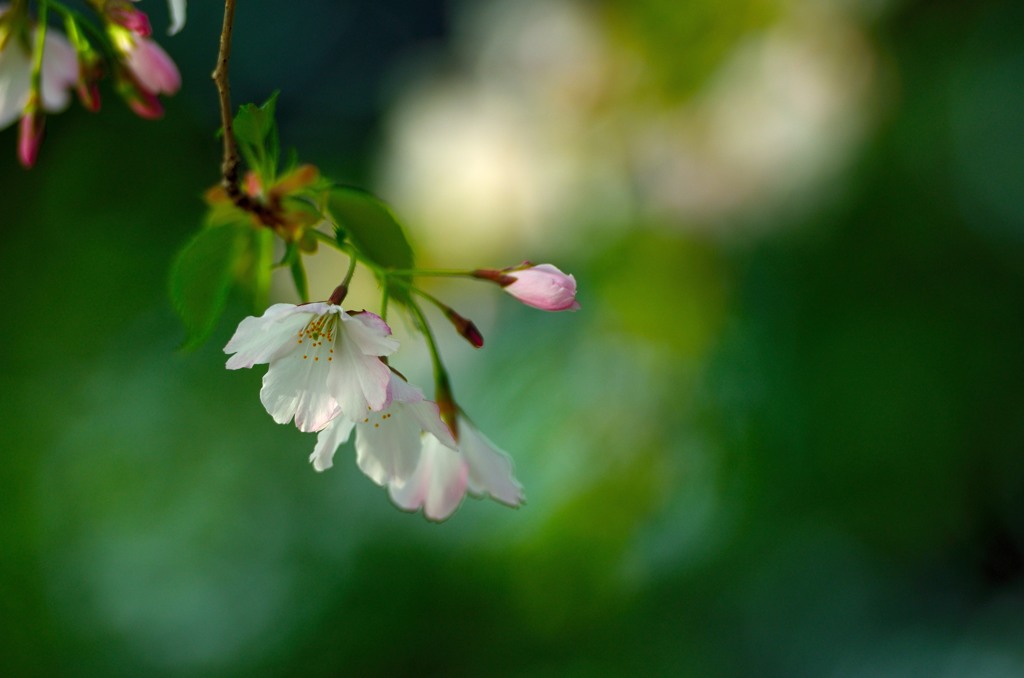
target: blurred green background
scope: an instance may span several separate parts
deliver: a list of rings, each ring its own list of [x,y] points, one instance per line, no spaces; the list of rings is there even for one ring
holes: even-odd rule
[[[513,455],[529,503],[519,511],[472,499],[441,526],[397,510],[342,450],[332,471],[317,475],[306,462],[314,438],[272,423],[257,397],[262,370],[227,372],[221,348],[249,307],[234,299],[213,340],[193,354],[175,351],[184,336],[165,296],[168,262],[202,220],[201,193],[218,179],[217,106],[211,82],[221,6],[193,0],[184,33],[161,41],[180,64],[185,84],[159,124],[135,119],[107,89],[101,115],[72,110],[51,118],[38,167],[26,173],[15,162],[15,130],[0,132],[5,320],[0,338],[0,446],[0,664],[5,675],[367,675],[1024,676],[1024,6],[1011,1],[757,0],[308,1],[301,6],[267,1],[239,3],[232,74],[236,106],[280,90],[281,139],[328,175],[375,190],[403,217],[425,265],[501,267],[526,259],[554,262],[578,277],[582,312],[558,315],[533,311],[473,281],[433,289],[482,326],[488,346],[476,353],[438,323],[458,397],[485,434]],[[311,294],[325,298],[340,276],[341,259],[315,256]],[[396,365],[426,384],[426,353],[409,337]],[[146,0],[158,35],[166,24],[164,3]],[[364,280],[355,299],[373,309],[377,292]],[[295,298],[283,279],[274,298]]]

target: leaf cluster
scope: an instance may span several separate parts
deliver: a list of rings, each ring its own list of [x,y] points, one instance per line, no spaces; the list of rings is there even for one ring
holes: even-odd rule
[[[296,238],[284,239],[284,252],[275,264],[275,230],[226,200],[211,200],[204,226],[180,249],[171,267],[169,286],[170,298],[186,329],[185,349],[197,348],[210,336],[222,314],[231,293],[235,288],[248,297],[257,312],[267,305],[271,273],[274,268],[288,268],[299,297],[305,302],[311,299],[302,255],[316,252],[318,242],[333,246],[373,270],[388,296],[404,304],[410,298],[408,289],[388,276],[388,271],[413,269],[414,253],[399,221],[385,203],[364,190],[342,186],[321,177],[282,198],[288,210],[303,212],[314,226]],[[290,153],[283,172],[276,116],[277,91],[263,105],[242,105],[231,126],[245,165],[265,188],[280,180],[283,184],[299,164],[295,153]],[[320,230],[325,225],[331,232]]]

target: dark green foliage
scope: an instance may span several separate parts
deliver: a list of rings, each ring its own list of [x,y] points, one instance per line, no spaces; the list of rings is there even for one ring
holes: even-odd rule
[[[336,224],[346,232],[348,237],[373,264],[386,269],[409,269],[413,267],[413,254],[402,228],[388,207],[380,200],[361,190],[340,186],[331,191],[328,209]]]
[[[366,192],[348,187],[337,187],[330,192],[328,210],[332,219],[339,229],[338,239],[343,232],[366,260],[380,268],[398,270],[411,269],[414,265],[413,251],[402,228],[388,207],[380,200]],[[391,285],[389,289],[390,295],[400,301],[408,298],[407,288]]]
[[[239,149],[250,168],[256,171],[266,180],[272,179],[276,173],[280,152],[278,133],[275,118],[276,103],[280,92],[274,92],[263,105],[248,104],[241,106],[233,122],[233,130]]]
[[[173,305],[184,323],[187,333],[183,349],[194,349],[208,337],[222,313],[240,262],[253,241],[252,228],[243,224],[235,224],[203,229],[197,233],[179,253],[172,266],[170,278],[170,293]]]

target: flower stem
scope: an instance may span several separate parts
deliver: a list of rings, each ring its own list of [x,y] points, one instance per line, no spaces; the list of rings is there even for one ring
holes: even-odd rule
[[[413,286],[409,286],[409,289],[413,292],[419,295],[429,301],[442,311],[447,313],[451,310],[449,306],[431,294],[420,288]]]
[[[474,272],[454,269],[407,269],[405,270],[389,270],[387,274],[399,277],[474,277]]]
[[[344,285],[347,287],[350,283],[355,271],[357,263],[357,259],[355,255],[350,252],[349,255],[349,265],[342,283]]]
[[[435,338],[426,318],[419,304],[410,298],[407,305],[415,317],[420,328],[424,335],[431,356],[436,384],[445,388],[449,388],[449,381],[447,371],[442,362]]]
[[[38,12],[38,23],[34,56],[34,60],[31,78],[31,87],[34,94],[41,97],[41,84],[42,76],[43,56],[45,49],[45,40],[47,29],[47,20],[48,2],[44,0],[40,4]],[[41,108],[41,101],[39,105]]]
[[[76,29],[82,28],[88,32],[97,40],[108,55],[113,55],[115,50],[108,35],[102,30],[96,27],[91,21],[87,19],[79,12],[56,0],[46,0],[46,3],[54,10],[64,15],[66,21],[69,19],[74,22]]]
[[[338,243],[336,239],[330,235],[314,229],[311,229],[307,232],[312,234],[315,238],[339,251],[347,253],[347,249]]]
[[[340,305],[347,295],[348,289],[356,267],[357,261],[356,257],[350,253],[349,256],[349,265],[345,276],[342,282],[334,290],[328,300],[328,303],[335,305]]]

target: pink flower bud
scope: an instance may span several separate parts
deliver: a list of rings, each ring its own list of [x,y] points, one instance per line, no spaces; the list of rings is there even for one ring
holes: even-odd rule
[[[179,71],[171,58],[157,43],[147,38],[139,37],[133,41],[131,46],[125,53],[125,64],[142,87],[153,94],[174,94],[180,88],[181,80]]]
[[[121,6],[108,10],[108,15],[113,22],[142,37],[149,37],[152,33],[152,29],[147,15],[143,12],[135,9],[129,6]]]
[[[503,289],[526,305],[546,311],[576,311],[581,307],[575,299],[576,291],[576,283],[573,276],[564,273],[551,264],[542,264],[519,270],[508,270],[502,273],[504,279],[512,278],[511,282],[503,283]]]
[[[139,116],[145,119],[155,120],[163,117],[164,109],[158,98],[134,80],[130,73],[124,72],[118,75],[117,84],[117,90],[130,108]]]
[[[76,89],[80,101],[84,108],[94,113],[99,111],[101,107],[101,99],[98,84],[94,81],[86,81],[82,80],[77,84]]]
[[[18,159],[25,168],[32,168],[36,162],[45,129],[45,117],[38,105],[38,97],[31,97],[19,124],[18,147]]]

